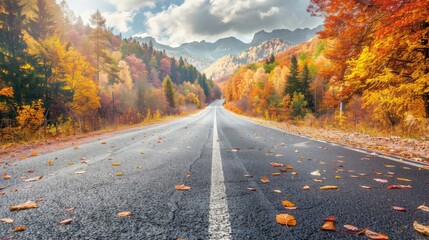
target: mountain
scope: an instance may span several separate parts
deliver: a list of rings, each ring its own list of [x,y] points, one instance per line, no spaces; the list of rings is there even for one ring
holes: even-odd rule
[[[292,46],[289,42],[284,41],[278,38],[274,38],[263,42],[257,46],[250,47],[236,56],[231,55],[227,55],[219,59],[212,64],[203,71],[209,79],[213,79],[217,83],[221,83],[229,78],[229,77],[240,65],[261,61],[268,58],[272,55],[282,52],[288,49]]]
[[[242,53],[248,51],[250,48],[259,46],[263,43],[272,39],[278,39],[293,45],[308,41],[310,39],[315,36],[318,31],[322,30],[322,26],[311,29],[307,28],[301,29],[295,29],[294,31],[283,29],[275,30],[269,33],[264,31],[257,32],[254,36],[252,42],[248,43],[245,43],[234,37],[231,37],[220,39],[213,43],[204,41],[185,43],[177,47],[173,47],[161,44],[151,37],[139,38],[141,37],[134,37],[137,41],[148,44],[152,42],[154,49],[162,51],[163,49],[170,56],[174,57],[177,59],[181,57],[187,60],[187,62],[195,66],[198,70],[202,71],[208,68],[214,63],[225,56],[229,55],[233,57],[238,57],[237,60],[241,63],[245,64],[246,59],[253,61],[259,59],[269,57],[267,56],[259,50],[251,50],[248,52],[260,52],[260,56],[239,57]],[[267,49],[262,52],[268,52],[273,51],[273,49]],[[270,45],[264,45],[269,48],[273,46]]]
[[[302,29],[300,28],[296,29],[293,31],[287,29],[283,29],[275,30],[269,33],[263,30],[255,34],[253,39],[250,44],[250,45],[254,46],[258,45],[263,42],[269,40],[269,39],[278,38],[284,41],[288,41],[294,45],[302,43],[307,41],[316,35],[319,31],[323,30],[323,26],[321,25],[317,27],[312,29],[306,28]]]

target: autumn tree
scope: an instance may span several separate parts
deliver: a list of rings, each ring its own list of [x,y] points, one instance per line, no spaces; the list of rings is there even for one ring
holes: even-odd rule
[[[167,75],[164,79],[162,85],[163,91],[169,107],[174,108],[176,107],[175,98],[174,87],[170,77]]]
[[[40,40],[45,39],[54,33],[55,29],[55,21],[54,16],[51,11],[48,7],[48,4],[46,0],[37,0],[36,7],[33,7],[32,9],[34,13],[34,17],[30,18],[28,23],[30,35],[34,38],[39,41]]]

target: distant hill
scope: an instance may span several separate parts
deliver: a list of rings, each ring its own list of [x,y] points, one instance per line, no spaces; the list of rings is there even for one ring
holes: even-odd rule
[[[151,37],[139,38],[141,37],[134,37],[137,41],[148,44],[152,42],[154,49],[161,51],[165,50],[168,55],[176,58],[177,59],[181,57],[187,60],[191,64],[195,66],[198,70],[202,71],[208,68],[214,69],[210,66],[221,58],[223,62],[229,58],[224,56],[236,57],[237,63],[246,64],[248,59],[251,63],[252,62],[262,58],[267,58],[266,53],[270,54],[276,50],[268,48],[274,47],[279,47],[275,44],[267,44],[263,46],[267,48],[262,51],[261,49],[257,50],[258,49],[249,50],[253,47],[257,47],[267,41],[274,39],[281,40],[288,43],[288,45],[295,45],[307,41],[316,35],[318,31],[322,30],[322,25],[313,29],[306,28],[302,29],[297,29],[293,31],[284,29],[275,30],[269,33],[264,31],[260,31],[254,35],[252,42],[248,43],[245,43],[235,37],[231,37],[220,39],[213,43],[204,41],[185,43],[177,47],[173,47],[161,44]],[[243,52],[249,56],[242,56]]]
[[[288,49],[292,46],[291,44],[278,38],[263,41],[260,45],[249,48],[237,55],[238,56],[227,55],[219,59],[207,68],[204,71],[204,72],[208,78],[212,78],[216,83],[220,83],[228,79],[231,74],[241,65],[247,64],[253,62],[257,62],[268,58],[272,55],[282,52]]]

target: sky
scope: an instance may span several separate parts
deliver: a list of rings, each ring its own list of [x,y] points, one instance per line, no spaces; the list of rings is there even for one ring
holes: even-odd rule
[[[306,10],[310,0],[66,0],[70,8],[74,11],[76,16],[81,16],[84,22],[88,22],[89,16],[99,9],[107,21],[107,26],[114,28],[116,33],[122,33],[124,37],[135,36],[151,36],[161,43],[176,46],[186,42],[199,41],[203,40],[212,42],[221,38],[233,36],[245,42],[250,42],[254,34],[261,30],[270,31],[283,28],[293,30],[297,28],[312,28],[322,24],[324,19],[310,16]]]

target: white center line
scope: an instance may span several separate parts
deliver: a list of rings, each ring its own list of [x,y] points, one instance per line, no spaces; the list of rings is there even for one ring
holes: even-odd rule
[[[214,107],[214,109],[213,145],[212,158],[211,185],[210,199],[209,208],[209,233],[210,239],[217,239],[227,240],[231,239],[231,227],[229,218],[228,205],[226,198],[226,193],[224,181],[224,177],[221,158],[217,127],[216,114],[217,107]]]

